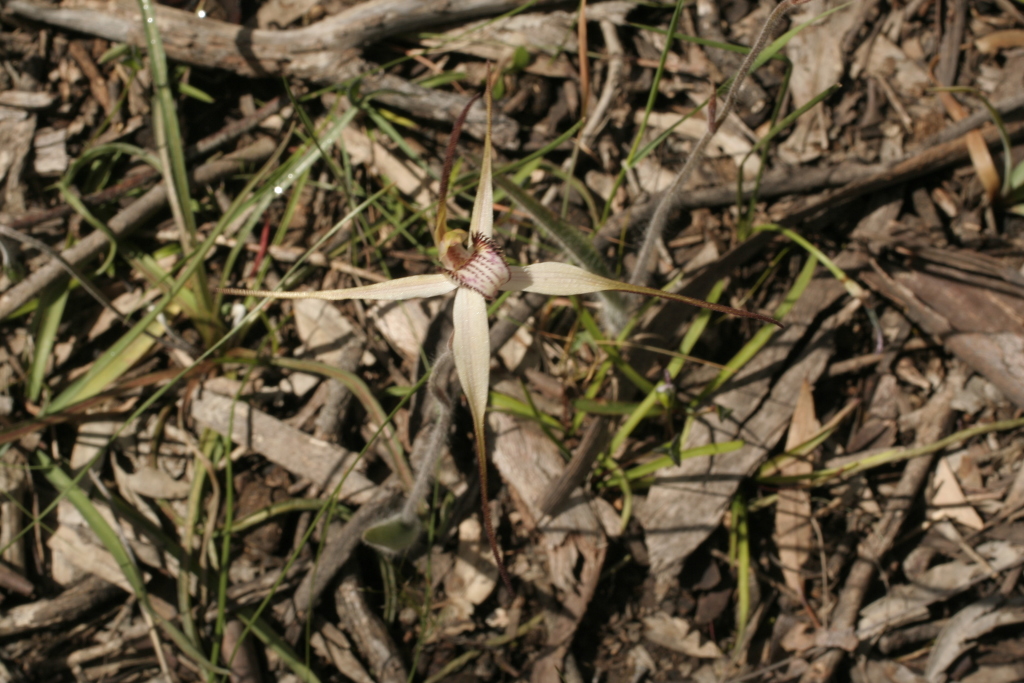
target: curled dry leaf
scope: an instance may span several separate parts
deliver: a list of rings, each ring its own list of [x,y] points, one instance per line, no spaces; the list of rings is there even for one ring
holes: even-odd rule
[[[973,647],[976,639],[997,628],[1008,625],[1024,623],[1024,600],[1019,597],[1006,601],[1002,596],[994,595],[966,607],[958,612],[947,624],[932,647],[925,673],[928,683],[944,683],[948,679],[946,671],[961,655]]]
[[[913,583],[894,585],[885,596],[861,609],[857,635],[862,639],[872,637],[888,629],[929,617],[928,605],[947,599],[969,588],[978,581],[990,576],[990,570],[999,572],[1024,563],[1024,547],[1003,541],[989,541],[978,546],[975,551],[987,560],[988,566],[956,560],[934,566],[916,577]]]

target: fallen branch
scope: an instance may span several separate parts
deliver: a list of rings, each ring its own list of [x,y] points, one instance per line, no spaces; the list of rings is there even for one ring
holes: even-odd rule
[[[928,173],[964,163],[969,157],[963,134],[990,121],[986,111],[984,117],[973,116],[934,136],[935,145],[923,148],[895,164],[845,164],[829,168],[804,170],[796,175],[788,168],[767,173],[758,193],[760,200],[789,195],[838,188],[819,198],[812,204],[780,220],[784,225],[795,225],[882,188],[904,183]],[[649,202],[631,208],[609,219],[594,240],[595,247],[602,250],[627,229],[647,222],[666,193],[658,193]],[[698,189],[673,195],[669,200],[670,212],[699,208],[733,205],[737,197],[735,184]],[[1009,138],[1016,140],[1024,136],[1024,122],[1013,122],[1006,125]],[[987,146],[1001,144],[998,131],[992,126],[981,132]],[[998,104],[996,109],[1009,110],[1020,108],[1023,98],[1011,98]],[[755,185],[751,180],[744,189],[743,200],[749,199]],[[947,140],[954,133],[958,134]]]
[[[254,29],[198,16],[192,13],[164,6],[157,7],[157,20],[165,51],[171,59],[205,68],[225,69],[246,77],[293,77],[331,85],[362,76],[364,92],[376,91],[375,99],[389,106],[399,107],[419,117],[447,123],[455,119],[469,101],[469,96],[427,89],[396,76],[382,73],[375,66],[361,58],[358,47],[396,34],[476,17],[500,14],[521,4],[513,0],[454,0],[426,3],[416,0],[370,0],[308,27],[285,30]],[[23,0],[13,0],[5,7],[8,14],[116,42],[145,47],[141,18],[137,5],[85,0],[60,8]],[[494,118],[493,143],[501,149],[518,148],[518,125],[510,118],[497,111]],[[486,126],[484,107],[473,107],[466,122],[466,132],[482,140]]]

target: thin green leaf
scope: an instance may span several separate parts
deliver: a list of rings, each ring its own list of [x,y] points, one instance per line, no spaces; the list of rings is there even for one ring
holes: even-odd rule
[[[734,645],[736,651],[743,647],[747,625],[749,620],[751,603],[750,584],[751,580],[750,547],[747,504],[743,494],[737,494],[732,503],[732,532],[735,536],[737,583],[737,598],[736,613],[737,633]]]
[[[683,460],[696,457],[720,455],[736,451],[744,446],[745,442],[740,439],[726,442],[714,443],[681,451],[676,457],[664,456],[655,459],[627,470],[626,477],[631,481],[642,479],[656,473],[662,469],[676,465]]]
[[[207,104],[213,104],[216,102],[215,98],[198,88],[184,81],[179,81],[178,88],[180,93],[183,95]]]
[[[34,334],[35,342],[26,393],[27,399],[33,403],[38,403],[45,378],[46,370],[56,339],[58,328],[63,315],[70,291],[67,278],[62,277],[43,289],[39,298],[39,304],[34,322]]]
[[[167,61],[160,35],[155,6],[152,0],[138,0],[142,18],[142,26],[147,48],[154,92],[154,127],[162,158],[167,158],[167,167],[163,169],[165,181],[168,185],[168,199],[183,225],[182,244],[186,253],[190,253],[196,246],[197,230],[187,172],[183,141],[173,94],[171,90]],[[207,344],[212,344],[222,334],[222,326],[214,311],[211,295],[207,280],[204,261],[200,259],[193,270],[194,288],[202,315],[196,319],[197,326]]]

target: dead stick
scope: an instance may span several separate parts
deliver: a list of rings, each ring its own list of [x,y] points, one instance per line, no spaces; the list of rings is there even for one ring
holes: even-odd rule
[[[267,138],[262,138],[251,145],[224,158],[202,165],[192,173],[192,181],[198,184],[209,183],[237,172],[245,163],[255,163],[266,159],[272,154],[275,147],[273,141]],[[57,260],[51,260],[16,285],[0,296],[0,320],[4,319],[64,273],[64,264]],[[129,234],[163,207],[167,199],[166,188],[160,183],[108,221],[108,227],[116,237],[121,238]],[[72,247],[61,252],[64,261],[76,267],[99,255],[108,243],[108,238],[104,233],[97,231],[88,235]]]
[[[858,182],[854,182],[838,191],[827,195],[810,206],[787,217],[784,222],[790,226],[803,222],[877,190],[907,182],[939,169],[965,162],[969,159],[969,155],[965,136],[956,140],[926,150],[896,165],[889,170]],[[1024,121],[1006,124],[1006,129],[1011,141],[1024,134]],[[1001,143],[998,132],[993,126],[981,133],[988,147]]]
[[[949,127],[929,139],[937,143],[914,153],[892,166],[851,164],[822,169],[806,169],[796,174],[790,169],[769,173],[762,184],[758,196],[765,199],[838,187],[836,192],[821,199],[812,206],[786,217],[783,222],[789,225],[802,221],[827,208],[834,208],[837,202],[849,202],[879,188],[908,181],[930,172],[965,162],[970,158],[962,135],[991,120],[986,112],[981,112]],[[633,207],[611,218],[593,240],[597,249],[603,249],[620,236],[624,228],[647,222],[660,199],[660,193],[647,203]],[[736,185],[726,185],[677,193],[672,200],[673,211],[735,204],[736,198]],[[1018,96],[996,103],[997,109],[1004,113],[1024,106],[1024,96]],[[1024,135],[1024,122],[1007,123],[1007,131],[1012,141]],[[995,127],[989,127],[981,133],[989,147],[1001,144]],[[744,190],[743,197],[749,199],[754,185],[752,180]]]
[[[385,482],[375,493],[371,500],[365,503],[344,523],[334,523],[328,526],[323,552],[307,573],[294,593],[293,602],[298,619],[304,620],[317,603],[320,596],[362,540],[363,533],[373,524],[382,520],[400,501],[400,492],[391,485],[395,482]]]
[[[0,618],[0,636],[5,638],[36,630],[60,625],[75,621],[97,606],[124,594],[122,590],[101,578],[90,575],[53,598],[49,598],[11,608]]]

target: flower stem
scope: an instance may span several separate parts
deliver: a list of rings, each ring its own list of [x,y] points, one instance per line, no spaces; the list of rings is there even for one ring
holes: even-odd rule
[[[489,505],[488,488],[488,468],[486,455],[485,426],[482,416],[479,420],[474,420],[476,448],[478,457],[481,501],[484,528],[502,580],[511,595],[516,595],[512,584],[500,551],[492,521]]]
[[[436,399],[435,403],[437,411],[436,418],[431,434],[426,443],[424,456],[420,461],[413,486],[408,495],[400,515],[403,522],[410,526],[418,523],[418,508],[426,496],[437,464],[445,448],[452,421],[452,402],[447,390],[448,382],[454,362],[452,353],[447,350],[436,359],[429,382],[429,389]]]

